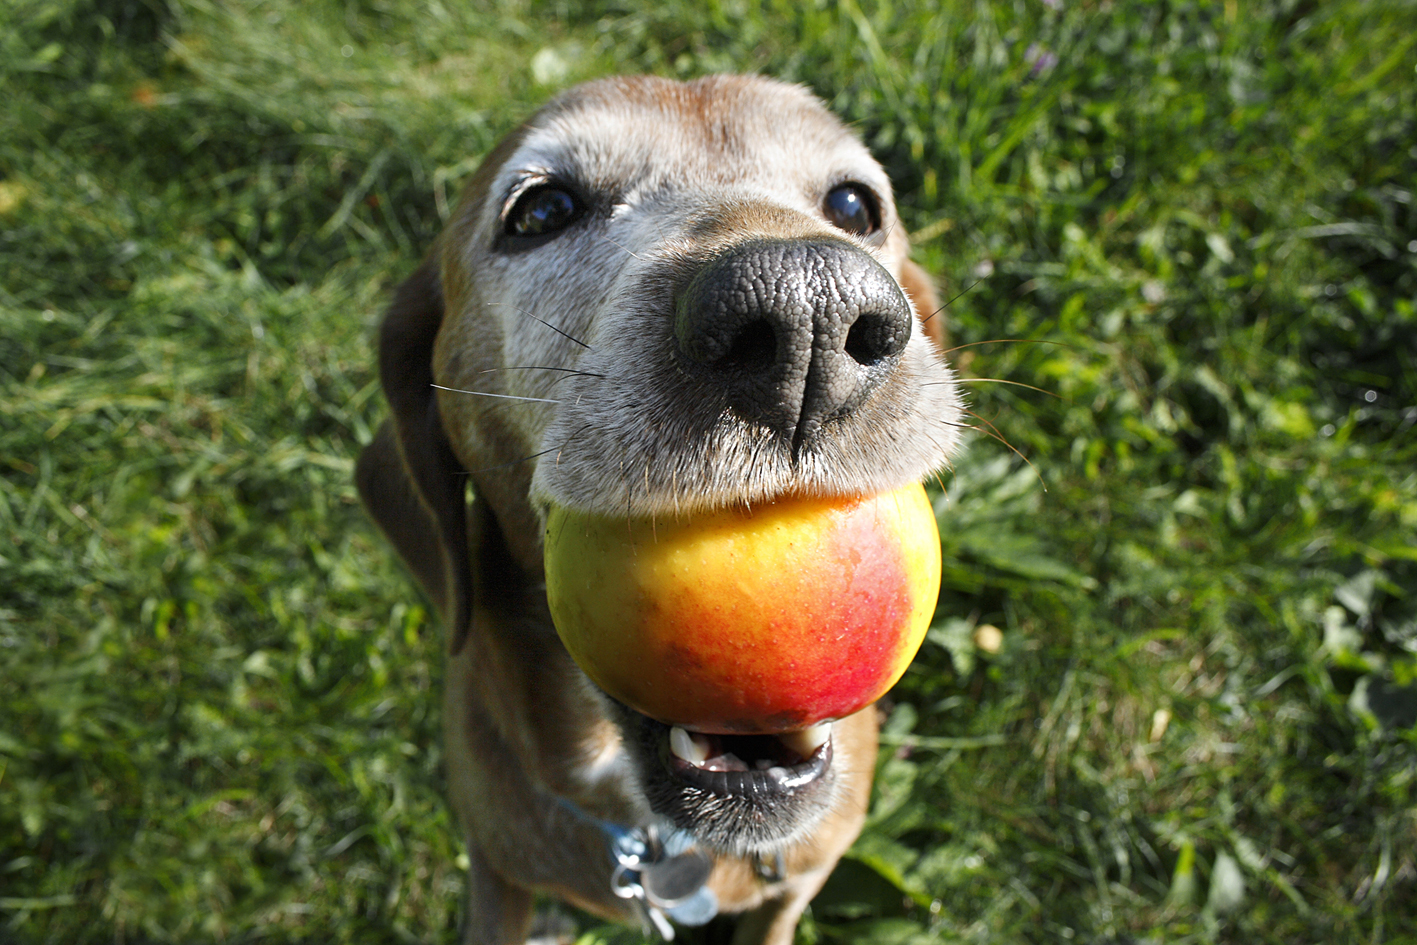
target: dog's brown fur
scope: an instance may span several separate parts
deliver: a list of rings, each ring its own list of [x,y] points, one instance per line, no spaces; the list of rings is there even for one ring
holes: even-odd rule
[[[553,503],[622,515],[672,515],[790,492],[850,494],[896,487],[939,468],[953,451],[959,408],[952,377],[935,347],[916,331],[881,392],[795,452],[755,441],[745,464],[743,442],[761,432],[732,412],[695,414],[693,395],[672,372],[667,328],[686,281],[724,253],[753,240],[828,242],[874,259],[902,286],[922,319],[938,307],[928,278],[909,259],[884,175],[857,141],[810,96],[798,88],[753,77],[715,77],[684,85],[656,79],[611,79],[574,89],[541,111],[488,154],[429,259],[398,290],[380,337],[380,372],[393,415],[359,459],[357,483],[368,508],[438,609],[449,632],[445,717],[451,799],[466,833],[470,862],[466,943],[512,943],[527,937],[534,891],[547,892],[600,916],[633,920],[635,910],[609,888],[613,864],[594,818],[632,827],[673,815],[693,830],[696,811],[652,811],[644,759],[634,755],[625,713],[589,682],[560,644],[546,608],[541,561],[544,512]],[[724,912],[741,914],[735,941],[788,944],[800,913],[861,828],[877,749],[874,708],[835,723],[831,785],[811,798],[784,801],[783,826],[739,837],[732,826],[705,825],[716,863],[710,884]],[[529,247],[502,238],[519,186],[565,180],[604,201],[603,214],[569,235]],[[842,180],[859,181],[879,199],[880,232],[866,236],[844,235],[821,216],[822,193]],[[786,876],[767,881],[758,866],[783,853]]]

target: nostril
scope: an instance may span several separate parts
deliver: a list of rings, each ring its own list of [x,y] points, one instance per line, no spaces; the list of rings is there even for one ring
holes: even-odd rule
[[[900,353],[907,338],[901,338],[897,325],[898,320],[892,320],[876,313],[864,313],[850,326],[844,346],[845,352],[862,367],[869,367]]]
[[[736,368],[746,372],[763,372],[775,365],[777,354],[777,343],[775,331],[766,319],[759,318],[748,323],[740,328],[721,362],[723,366]]]
[[[741,243],[704,262],[674,298],[673,339],[676,367],[716,411],[726,409],[741,420],[760,425],[799,454],[827,422],[855,412],[880,386],[889,382],[911,336],[913,319],[907,298],[890,272],[859,248],[843,242],[763,239]]]

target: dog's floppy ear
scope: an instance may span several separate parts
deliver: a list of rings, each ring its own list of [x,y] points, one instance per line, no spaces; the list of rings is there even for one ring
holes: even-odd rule
[[[907,258],[902,267],[900,284],[913,304],[922,322],[928,336],[934,340],[942,352],[946,346],[946,331],[945,318],[933,280],[918,264]]]
[[[432,350],[445,312],[436,251],[399,287],[381,328],[379,359],[380,377],[393,414],[358,458],[355,484],[368,510],[438,608],[448,630],[451,652],[458,652],[466,638],[471,614],[471,582],[466,517],[468,476],[457,461],[441,423],[433,385]]]

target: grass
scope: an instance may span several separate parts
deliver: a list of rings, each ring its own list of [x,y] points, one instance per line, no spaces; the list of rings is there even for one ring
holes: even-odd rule
[[[981,428],[958,465],[939,499],[947,569],[938,622],[892,702],[869,827],[798,930],[801,944],[944,942],[1417,942],[1417,487],[1417,8],[1406,2],[1047,3],[532,2],[3,0],[0,35],[0,861],[0,940],[23,943],[452,941],[462,881],[458,840],[440,795],[439,631],[355,503],[350,463],[385,411],[372,372],[370,336],[390,287],[415,264],[481,153],[558,87],[606,72],[756,70],[807,83],[858,129],[891,171],[921,259],[949,288],[951,330]],[[584,945],[639,937],[583,919]]]

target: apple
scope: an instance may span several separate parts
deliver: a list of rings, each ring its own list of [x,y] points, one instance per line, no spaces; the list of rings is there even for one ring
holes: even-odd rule
[[[570,655],[604,692],[639,712],[668,724],[706,733],[783,734],[849,715],[877,700],[900,678],[921,644],[936,606],[941,574],[940,543],[932,507],[921,485],[872,496],[839,498],[787,497],[748,508],[731,508],[681,518],[632,519],[594,515],[552,506],[544,542],[547,597],[555,626]]]

